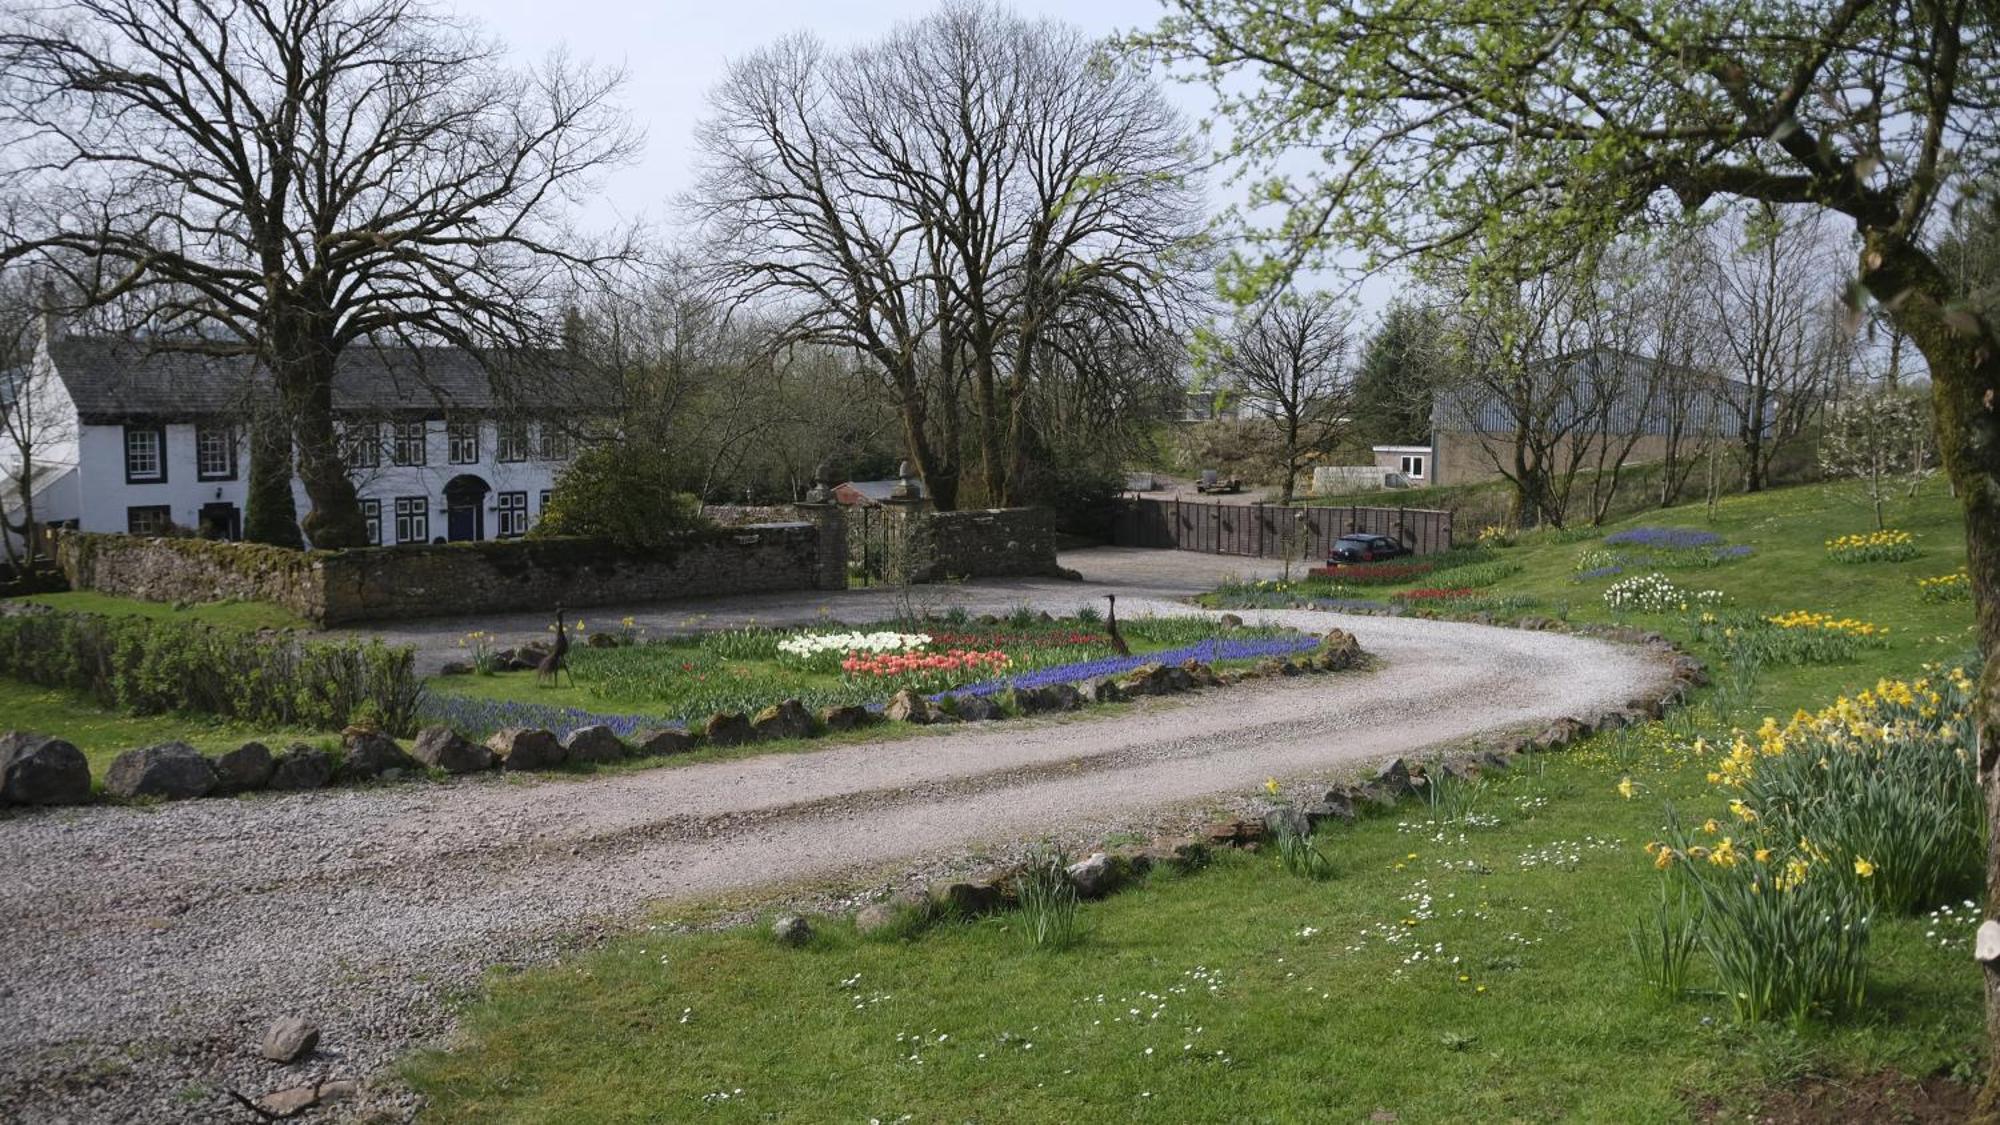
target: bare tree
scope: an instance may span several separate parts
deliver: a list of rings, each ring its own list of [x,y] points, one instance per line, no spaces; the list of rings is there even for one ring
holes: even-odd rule
[[[1220,352],[1218,364],[1221,375],[1240,397],[1243,408],[1265,419],[1276,430],[1281,503],[1289,505],[1295,497],[1297,475],[1335,447],[1350,427],[1355,380],[1350,354],[1352,343],[1352,314],[1326,293],[1303,295],[1286,293],[1250,311],[1234,325]]]
[[[1438,414],[1441,428],[1471,435],[1482,456],[1513,489],[1511,518],[1517,526],[1560,525],[1567,519],[1572,488],[1607,409],[1602,397],[1614,374],[1588,362],[1598,326],[1594,255],[1562,268],[1535,273],[1466,271],[1444,280],[1459,300],[1452,335],[1457,372],[1439,394]]]
[[[1768,484],[1773,460],[1786,445],[1798,439],[1818,416],[1849,342],[1835,313],[1840,292],[1831,280],[1841,276],[1841,256],[1828,237],[1827,222],[1818,211],[1792,212],[1767,203],[1753,205],[1716,229],[1723,244],[1716,256],[1715,317],[1724,360],[1743,385],[1734,397],[1745,492],[1757,492]]]
[[[939,507],[954,507],[968,479],[987,503],[1016,503],[1025,474],[1046,337],[1086,305],[1100,321],[1120,320],[1134,336],[1173,323],[1193,296],[1185,255],[1195,247],[1197,204],[1183,181],[1190,162],[1187,128],[1143,71],[1106,58],[1075,30],[1052,22],[1027,20],[981,4],[955,3],[874,45],[834,55],[812,38],[792,37],[733,65],[699,134],[706,165],[689,205],[706,227],[722,284],[739,297],[782,309],[786,336],[855,349],[878,367],[899,411],[905,444]]]
[[[9,567],[18,573],[30,569],[36,561],[41,521],[36,510],[37,493],[46,482],[46,473],[61,467],[55,459],[63,449],[72,449],[78,437],[75,416],[61,410],[52,367],[37,360],[42,298],[24,270],[0,272],[0,546]]]
[[[269,372],[282,419],[296,442],[296,470],[313,505],[303,524],[317,546],[354,546],[365,539],[361,509],[335,439],[330,392],[341,353],[350,347],[418,340],[447,342],[491,359],[554,342],[555,288],[623,257],[620,248],[585,250],[565,227],[565,208],[637,140],[611,102],[620,77],[554,60],[529,70],[510,69],[499,46],[419,0],[242,0],[222,6],[157,0],[72,0],[0,16],[0,186],[27,202],[1,260],[32,254],[62,272],[86,301],[121,303],[159,346],[253,359]],[[253,458],[253,475],[290,471],[292,457]]]

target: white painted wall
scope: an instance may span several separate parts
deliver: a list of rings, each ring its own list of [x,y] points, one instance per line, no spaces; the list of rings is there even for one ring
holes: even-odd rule
[[[246,438],[240,436],[235,480],[200,481],[196,463],[196,425],[176,422],[165,427],[167,478],[164,482],[128,483],[125,470],[125,426],[83,425],[78,457],[78,517],[83,531],[127,532],[129,507],[167,505],[173,523],[189,528],[198,527],[202,506],[222,501],[244,508],[250,459]],[[387,427],[381,468],[357,470],[356,485],[363,499],[381,500],[383,543],[394,543],[394,499],[422,496],[429,501],[430,537],[447,535],[445,484],[466,473],[483,479],[491,487],[483,502],[483,537],[498,537],[498,493],[525,491],[531,522],[540,518],[542,491],[551,490],[563,462],[535,459],[504,463],[497,459],[497,426],[490,421],[480,423],[480,459],[473,464],[449,464],[445,421],[428,422],[425,466],[393,466]],[[301,518],[311,509],[301,483],[294,479],[295,502]],[[539,433],[532,433],[531,452],[539,449]]]

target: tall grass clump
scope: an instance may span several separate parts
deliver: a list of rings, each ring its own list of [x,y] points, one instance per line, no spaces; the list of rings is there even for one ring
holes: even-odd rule
[[[1074,945],[1082,936],[1079,914],[1080,900],[1076,886],[1069,876],[1067,857],[1058,849],[1047,847],[1033,848],[1015,881],[1024,936],[1035,949],[1062,950]]]
[[[1282,825],[1276,833],[1275,844],[1282,868],[1290,875],[1317,881],[1326,881],[1334,876],[1334,866],[1330,857],[1318,847],[1309,834],[1299,832],[1290,825]]]
[[[1632,954],[1641,976],[1648,987],[1667,1000],[1679,999],[1687,993],[1690,966],[1700,943],[1700,909],[1683,887],[1677,895],[1662,886],[1653,912],[1630,930],[1628,938]]]

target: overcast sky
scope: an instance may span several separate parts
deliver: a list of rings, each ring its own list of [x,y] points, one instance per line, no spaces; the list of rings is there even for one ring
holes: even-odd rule
[[[938,0],[704,0],[457,0],[459,10],[481,23],[527,61],[561,47],[580,60],[623,66],[628,73],[623,102],[648,138],[640,162],[610,176],[592,220],[605,223],[644,216],[669,235],[675,231],[674,197],[690,187],[694,128],[705,112],[708,93],[721,79],[727,64],[792,31],[808,30],[835,46],[877,39],[899,23],[919,18],[937,9]],[[1157,0],[1007,0],[1016,12],[1062,19],[1095,36],[1152,25],[1163,12]],[[1213,102],[1205,86],[1168,83],[1167,94],[1194,121],[1209,113]],[[1377,309],[1395,286],[1387,279],[1363,289],[1364,307]],[[1212,209],[1231,202],[1229,185],[1210,183],[1207,194]]]

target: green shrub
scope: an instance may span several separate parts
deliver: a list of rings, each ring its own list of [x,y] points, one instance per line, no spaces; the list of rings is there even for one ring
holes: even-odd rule
[[[534,538],[568,536],[607,540],[632,549],[653,550],[671,546],[682,533],[708,525],[700,513],[700,499],[676,488],[677,478],[665,457],[629,444],[615,443],[592,447],[575,458],[559,475],[541,519],[531,533]]]
[[[423,688],[415,672],[412,649],[379,643],[309,641],[193,622],[57,612],[41,612],[0,617],[0,674],[31,683],[85,693],[104,705],[138,715],[186,711],[212,714],[258,725],[338,730],[360,715],[393,735],[412,735]]]

